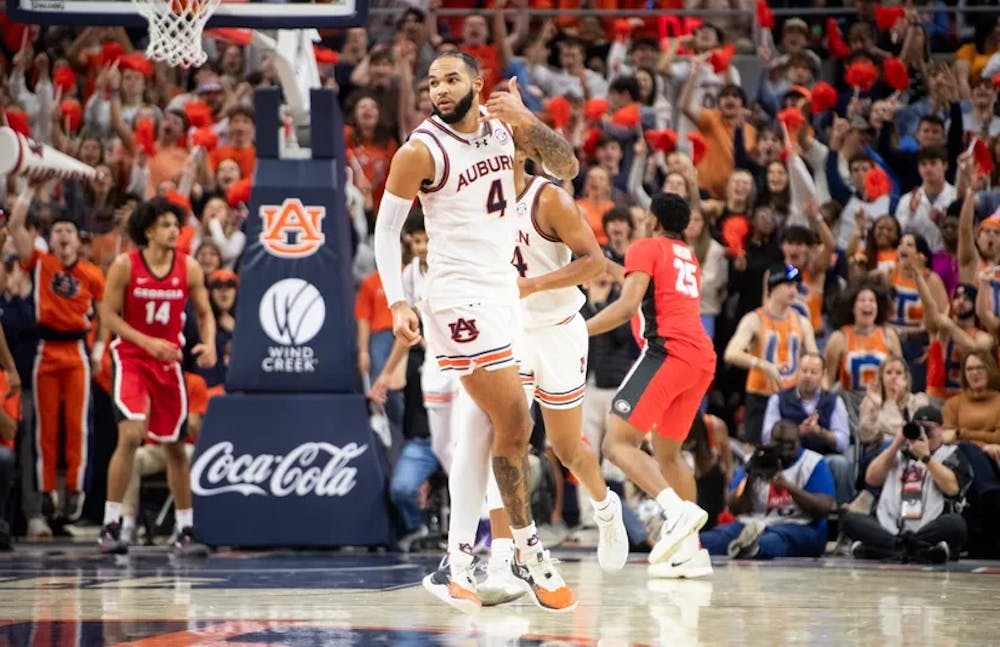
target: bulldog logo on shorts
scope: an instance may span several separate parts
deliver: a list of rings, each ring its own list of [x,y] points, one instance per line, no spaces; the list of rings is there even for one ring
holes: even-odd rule
[[[465,343],[473,341],[478,337],[479,333],[475,319],[468,319],[460,318],[456,321],[448,324],[451,332],[452,339],[457,342],[461,343]]]
[[[631,407],[630,403],[623,399],[619,399],[614,402],[614,408],[619,412],[623,414],[627,414],[631,411]]]

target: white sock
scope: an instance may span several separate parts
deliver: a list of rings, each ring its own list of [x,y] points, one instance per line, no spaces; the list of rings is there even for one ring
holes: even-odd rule
[[[542,550],[542,545],[537,536],[537,531],[535,523],[522,528],[511,528],[512,532],[514,544],[522,556],[531,553],[535,553]]]
[[[136,523],[136,515],[124,515],[122,518],[122,529],[124,533],[129,534],[135,529]]]
[[[678,514],[682,506],[683,502],[672,488],[667,487],[656,496],[656,500],[663,509],[667,517],[669,518]]]
[[[485,501],[490,462],[492,437],[491,427],[488,417],[478,408],[464,389],[460,388],[453,404],[452,430],[456,440],[453,450],[452,469],[449,478],[449,491],[451,502],[451,512],[448,531],[448,551],[450,563],[458,567],[468,567],[473,561],[472,548],[474,544],[481,511]]]
[[[111,523],[116,523],[120,521],[122,504],[119,502],[106,501],[103,524],[107,525]]]
[[[513,539],[505,538],[497,538],[492,540],[491,549],[491,560],[497,560],[504,561],[510,558],[514,551],[514,544]]]
[[[193,527],[193,511],[192,507],[187,509],[177,509],[175,513],[176,523],[178,529],[182,530],[188,527]]]

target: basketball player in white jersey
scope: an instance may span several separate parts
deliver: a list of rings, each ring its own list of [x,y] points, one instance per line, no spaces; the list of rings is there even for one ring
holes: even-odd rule
[[[605,258],[591,230],[572,199],[563,189],[543,178],[525,174],[526,155],[518,149],[515,158],[515,180],[518,196],[514,211],[517,235],[512,264],[517,270],[525,332],[521,342],[520,370],[528,401],[536,400],[541,408],[547,437],[561,463],[580,481],[592,499],[600,535],[597,560],[605,571],[621,570],[627,560],[629,544],[618,496],[606,487],[595,450],[583,440],[582,403],[585,391],[588,336],[585,323],[579,312],[586,299],[577,286],[605,271]],[[499,604],[519,597],[521,590],[511,580],[511,561],[513,553],[506,516],[492,483],[487,493],[493,535],[492,552],[487,578],[479,587],[483,605]],[[457,428],[457,434],[476,433],[474,429]]]
[[[492,463],[518,552],[513,569],[541,606],[554,610],[569,610],[577,605],[573,592],[565,585],[539,540],[531,515],[527,488],[528,444],[532,424],[521,386],[513,345],[521,328],[516,273],[510,264],[514,243],[514,141],[560,179],[571,179],[579,170],[571,145],[526,110],[512,81],[510,95],[491,98],[484,112],[478,101],[484,83],[474,59],[458,52],[440,55],[429,68],[429,88],[435,114],[420,125],[393,158],[376,222],[375,243],[376,261],[393,317],[394,334],[411,345],[420,342],[419,320],[403,295],[399,233],[415,197],[420,196],[430,241],[424,309],[427,313],[426,342],[443,370],[458,374],[465,390],[488,417],[493,430]],[[481,604],[472,570],[471,542],[449,531],[448,564],[426,578],[425,588],[462,611],[477,612]],[[452,517],[478,513],[488,476],[485,464],[480,471],[470,469],[469,482],[451,481]]]

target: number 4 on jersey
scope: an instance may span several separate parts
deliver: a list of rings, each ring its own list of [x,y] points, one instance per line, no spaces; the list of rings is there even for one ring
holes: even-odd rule
[[[166,325],[170,323],[170,302],[164,301],[158,305],[152,301],[146,302],[146,324],[152,324],[156,322]]]
[[[497,179],[491,185],[487,199],[486,207],[488,214],[492,215],[498,212],[501,219],[504,216],[507,203],[504,197],[503,188],[501,180]]]
[[[674,258],[674,265],[677,270],[677,276],[675,288],[678,292],[693,298],[699,298],[699,288],[696,273],[696,266],[692,263],[683,260],[678,258]]]

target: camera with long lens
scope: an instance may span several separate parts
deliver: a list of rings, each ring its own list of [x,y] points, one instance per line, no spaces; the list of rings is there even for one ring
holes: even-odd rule
[[[919,423],[913,422],[906,422],[902,428],[902,432],[905,438],[910,441],[915,441],[920,439],[924,433],[924,429]]]
[[[751,475],[769,480],[775,476],[781,469],[781,462],[780,455],[776,448],[764,446],[757,449],[747,463],[747,472]]]

